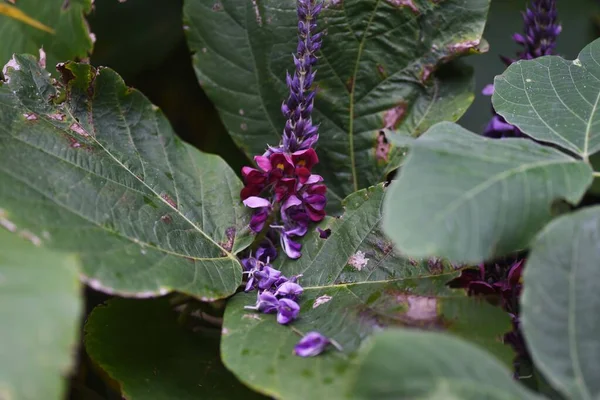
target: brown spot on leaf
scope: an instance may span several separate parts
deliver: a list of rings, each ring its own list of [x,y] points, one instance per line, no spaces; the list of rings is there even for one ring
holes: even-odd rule
[[[225,232],[227,239],[226,241],[222,242],[219,243],[222,248],[227,252],[229,252],[232,250],[234,242],[236,230],[234,227],[228,227]],[[224,256],[228,255],[224,252],[222,252]]]
[[[172,217],[168,214],[164,214],[166,215],[161,216],[160,220],[165,223],[168,224],[170,224],[172,221]]]
[[[48,117],[53,120],[62,121],[63,121],[66,119],[66,115],[59,113],[55,113],[53,114],[49,114]]]
[[[354,83],[354,79],[355,78],[351,77],[346,81],[346,87],[348,91],[348,92],[352,92],[353,90]]]
[[[480,43],[480,39],[475,39],[477,40],[472,40],[461,42],[454,44],[449,47],[449,51],[452,53],[459,54],[466,53],[478,47]]]
[[[178,208],[177,204],[175,202],[168,194],[165,193],[160,196],[170,205],[170,206],[176,209]]]
[[[216,12],[221,11],[223,10],[223,6],[221,2],[219,1],[218,1],[214,3],[212,7],[212,11]]]
[[[71,124],[69,128],[73,131],[80,135],[84,137],[89,137],[89,134],[85,131],[81,125],[75,122]]]
[[[435,322],[438,320],[437,299],[433,297],[418,296],[412,295],[400,294],[395,297],[398,302],[407,306],[407,311],[402,314],[402,318],[409,322],[419,323],[424,322]]]
[[[420,77],[419,78],[422,83],[426,82],[434,71],[435,70],[435,66],[431,64],[425,64],[422,69],[420,73]]]
[[[71,80],[75,78],[75,77],[71,70],[70,70],[66,67],[65,63],[60,63],[58,64],[57,64],[56,68],[60,73],[64,84],[67,85]]]
[[[70,147],[73,148],[80,148],[82,145],[74,138],[70,136],[67,136],[68,139],[70,143]]]
[[[391,147],[391,145],[388,141],[383,131],[380,131],[376,141],[375,152],[375,158],[379,161],[388,161],[388,158]]]
[[[381,64],[377,64],[377,66],[376,67],[378,72],[383,79],[387,78],[387,74],[384,68]]]
[[[331,8],[340,6],[343,4],[343,0],[326,0],[324,4],[324,8]]]
[[[258,25],[261,26],[262,26],[262,18],[258,5],[258,0],[251,0],[252,2],[255,13],[256,20]]]
[[[416,6],[413,1],[414,0],[387,0],[391,5],[402,8],[403,7],[408,7],[415,15],[419,15],[420,13],[419,9]]]
[[[68,10],[70,6],[70,0],[64,0],[62,5],[61,8],[64,11]]]
[[[384,113],[383,120],[383,128],[388,129],[397,129],[404,118],[405,117],[408,105],[406,102],[402,101],[396,106],[388,110]]]

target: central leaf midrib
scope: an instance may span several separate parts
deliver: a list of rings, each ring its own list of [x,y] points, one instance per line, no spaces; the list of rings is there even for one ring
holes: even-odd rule
[[[406,276],[408,277],[395,278],[383,280],[342,283],[326,285],[314,286],[308,286],[302,288],[305,290],[318,290],[332,288],[336,288],[349,287],[368,284],[379,284],[390,283],[408,280],[426,279],[443,276],[451,276],[460,270],[450,271],[438,274],[422,275],[414,277]],[[448,296],[439,296],[442,297],[450,297]]]
[[[366,41],[368,31],[374,19],[381,0],[377,0],[372,13],[359,44],[356,62],[355,61],[354,71],[351,78],[352,79],[349,103],[349,124],[348,131],[350,155],[351,169],[354,192],[359,190],[357,173],[356,168],[356,161],[353,136],[354,134],[354,113],[355,103],[354,99],[355,93],[355,89],[357,85],[356,78],[358,74],[359,64]]]

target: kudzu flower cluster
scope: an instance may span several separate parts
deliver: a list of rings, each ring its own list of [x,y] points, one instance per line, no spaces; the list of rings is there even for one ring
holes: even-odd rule
[[[244,273],[247,277],[246,291],[257,290],[257,304],[245,308],[265,313],[277,314],[277,323],[288,324],[298,317],[300,310],[298,299],[304,290],[297,281],[301,276],[286,277],[271,265],[277,254],[276,243],[278,242],[286,255],[293,259],[301,258],[301,245],[297,240],[306,234],[311,223],[319,222],[325,217],[326,187],[321,176],[312,173],[312,168],[319,162],[314,147],[318,140],[318,125],[313,125],[311,117],[316,92],[311,89],[316,73],[313,69],[317,61],[316,53],[320,48],[323,33],[316,33],[318,15],[323,5],[313,0],[297,0],[298,28],[298,42],[297,51],[293,58],[295,69],[293,76],[287,73],[286,80],[290,95],[280,108],[287,119],[279,146],[269,146],[265,153],[254,157],[257,168],[243,167],[242,174],[245,185],[240,194],[243,203],[254,210],[249,226],[256,233],[264,236],[253,256],[243,259]],[[296,345],[295,353],[301,356],[313,356],[322,352],[333,341],[316,332],[310,332]]]
[[[562,29],[557,20],[556,0],[532,0],[530,7],[523,13],[524,25],[524,34],[514,33],[513,40],[518,44],[523,46],[523,50],[517,53],[517,59],[505,57],[501,57],[504,62],[507,66],[518,60],[528,60],[547,55],[552,55],[555,47],[558,36]],[[484,132],[484,136],[493,138],[514,137],[522,137],[523,133],[516,127],[508,123],[503,117],[499,115],[492,109],[493,115]],[[493,85],[489,84],[483,90],[484,95],[493,95]]]

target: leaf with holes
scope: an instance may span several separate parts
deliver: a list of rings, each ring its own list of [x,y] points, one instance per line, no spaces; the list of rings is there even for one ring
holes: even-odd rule
[[[524,272],[524,290],[522,298],[522,325],[533,359],[548,380],[569,399],[596,399],[600,397],[600,366],[597,362],[600,358],[600,319],[596,316],[600,315],[600,255],[600,207],[592,207],[558,218],[544,229],[533,244]]]
[[[434,123],[445,120],[457,120],[472,101],[473,77],[469,67],[450,68],[434,73],[443,62],[478,49],[489,5],[489,0],[402,1],[386,0],[327,0],[319,21],[319,29],[327,32],[318,55],[317,94],[312,120],[320,126],[319,154],[320,162],[316,169],[328,183],[330,202],[335,203],[351,193],[383,180],[388,172],[399,165],[402,151],[391,145],[380,131],[385,128],[396,131],[387,135],[419,135]],[[291,54],[296,48],[297,31],[296,1],[186,0],[184,9],[189,46],[194,52],[194,66],[201,85],[218,109],[222,119],[236,143],[250,156],[264,153],[265,144],[278,145],[285,121],[280,111],[281,103],[287,96],[285,73],[294,69]]]
[[[581,156],[585,159],[600,150],[600,40],[596,40],[583,49],[576,60],[570,61],[557,56],[550,56],[514,63],[501,75],[495,78],[493,101],[494,108],[510,123],[515,125],[528,135],[541,141],[552,143]]]
[[[39,242],[35,235],[7,218],[5,211],[0,209],[0,322],[0,399],[15,399],[32,400],[43,399],[56,400],[64,398],[66,390],[65,379],[74,363],[75,348],[79,327],[79,319],[83,307],[78,279],[78,262],[74,256],[56,253],[44,248],[38,248]]]
[[[241,182],[220,157],[202,153],[178,139],[164,116],[140,93],[127,87],[117,74],[109,69],[96,70],[86,64],[67,63],[61,70],[65,84],[53,85],[47,72],[30,56],[15,56],[7,69],[8,82],[0,86],[0,202],[15,223],[34,232],[47,245],[80,253],[83,265],[83,278],[93,287],[107,292],[131,296],[150,296],[174,290],[209,299],[224,297],[234,292],[241,281],[241,267],[234,254],[248,245],[252,238],[247,229],[248,215],[239,201]]]
[[[13,8],[18,14],[43,25],[43,27],[24,22],[24,18],[17,19],[0,13],[0,65],[4,65],[16,53],[38,54],[38,49],[43,48],[47,56],[46,62],[54,75],[55,73],[54,67],[60,61],[86,58],[92,50],[94,40],[84,16],[91,12],[92,6],[92,0],[18,0],[14,6],[0,3],[0,8],[9,7]]]
[[[356,351],[367,336],[389,326],[409,326],[437,329],[442,328],[481,344],[500,356],[509,365],[512,358],[512,350],[500,342],[502,334],[510,330],[510,318],[503,311],[488,304],[465,296],[465,292],[449,289],[445,284],[459,273],[450,265],[440,262],[419,262],[403,258],[382,234],[379,226],[382,218],[381,209],[385,189],[381,185],[354,193],[345,200],[346,210],[342,217],[328,219],[321,224],[322,229],[331,229],[331,236],[323,240],[315,230],[303,239],[303,256],[297,260],[286,260],[278,265],[286,276],[303,273],[300,281],[304,289],[300,304],[301,308],[300,317],[289,326],[278,325],[274,316],[244,310],[244,306],[255,304],[256,293],[240,293],[228,302],[224,318],[224,334],[221,346],[222,360],[245,384],[268,395],[284,399],[341,398],[354,378]],[[315,330],[333,338],[343,346],[344,352],[329,351],[315,358],[303,358],[292,355],[293,348],[300,338],[300,334]]]
[[[356,399],[422,399],[503,400],[516,399],[523,400],[540,398],[512,378],[509,370],[503,366],[488,353],[478,347],[448,335],[431,332],[418,332],[406,330],[393,330],[377,335],[365,351],[352,390]]]
[[[109,301],[107,305],[95,308],[90,315],[85,327],[85,344],[88,355],[112,378],[119,382],[124,398],[139,400],[231,399],[233,398],[260,399],[264,398],[240,384],[220,362],[218,349],[219,343],[219,330],[199,326],[189,329],[178,321],[178,315],[165,299],[140,300],[136,299],[116,299]]]
[[[592,170],[589,165],[552,148],[543,146],[529,140],[517,139],[494,140],[481,137],[451,123],[439,123],[412,143],[409,155],[396,181],[392,182],[386,201],[386,219],[383,227],[402,251],[413,257],[445,257],[455,262],[478,263],[527,247],[531,239],[552,217],[552,207],[555,202],[563,199],[574,205],[579,202],[592,181]]]

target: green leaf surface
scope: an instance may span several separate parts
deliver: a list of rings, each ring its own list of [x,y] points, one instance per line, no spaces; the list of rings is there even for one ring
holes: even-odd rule
[[[563,200],[576,205],[592,182],[592,170],[590,166],[559,151],[524,139],[493,140],[480,137],[452,123],[439,123],[414,142],[397,180],[392,183],[386,199],[384,229],[402,251],[413,257],[440,256],[455,262],[475,263],[501,256],[526,247],[534,236],[552,217],[551,209],[556,201]]]
[[[0,381],[0,399],[38,400],[42,399],[55,400],[64,399],[66,386],[64,380],[72,367],[79,327],[79,318],[83,307],[80,295],[80,285],[78,279],[78,262],[74,256],[56,253],[40,247],[30,232],[15,225],[7,219],[4,210],[0,210]]]
[[[600,206],[578,211],[555,220],[540,233],[533,245],[524,270],[524,290],[522,298],[522,324],[529,348],[536,365],[548,379],[550,383],[568,398],[589,400],[600,398],[600,363],[600,339],[598,335],[600,328],[600,271],[598,267],[600,263]]]
[[[14,6],[31,18],[43,24],[54,31],[54,33],[47,32],[0,13],[0,65],[4,65],[16,53],[22,53],[37,54],[39,49],[43,47],[47,55],[47,65],[53,74],[57,76],[54,66],[61,61],[86,58],[92,50],[93,40],[84,16],[92,10],[92,0],[17,0]]]
[[[446,0],[441,2],[426,0],[397,1],[383,0],[357,0],[327,1],[319,20],[319,30],[327,31],[319,57],[316,85],[318,91],[312,120],[320,126],[319,154],[321,163],[315,168],[327,181],[331,202],[338,202],[350,193],[382,181],[388,172],[398,166],[403,151],[384,141],[379,132],[386,127],[397,132],[388,135],[419,135],[434,123],[445,120],[457,120],[472,101],[473,75],[468,67],[446,69],[438,74],[433,73],[440,64],[460,55],[478,51],[489,5],[489,0]],[[296,0],[238,1],[186,0],[184,9],[189,45],[194,54],[193,61],[200,84],[216,106],[224,123],[237,144],[250,156],[264,153],[266,144],[278,145],[285,121],[279,109],[288,92],[285,82],[286,71],[294,71],[292,55],[297,45]]]
[[[375,336],[361,363],[353,389],[357,399],[370,399],[387,400],[398,399],[465,400],[514,400],[537,399],[538,397],[512,378],[509,370],[481,348],[451,336],[432,332],[420,332],[408,330],[393,330]]]
[[[501,75],[495,78],[493,104],[496,111],[531,137],[546,142],[553,143],[579,155],[586,159],[600,149],[600,40],[596,40],[583,49],[576,60],[570,61],[557,56],[549,56],[514,63]]]
[[[234,398],[259,399],[263,397],[245,387],[221,364],[218,351],[219,343],[219,332],[213,330],[193,332],[186,329],[177,322],[177,315],[166,299],[139,300],[133,299],[116,299],[94,309],[85,327],[85,344],[87,352],[96,363],[121,385],[122,395],[129,400],[145,400],[230,399]]]
[[[221,348],[223,362],[247,385],[270,396],[287,399],[328,398],[349,398],[347,391],[356,368],[356,352],[366,337],[389,326],[409,326],[430,329],[445,329],[489,348],[510,364],[512,351],[500,342],[502,334],[510,330],[510,321],[506,313],[486,303],[466,297],[464,291],[450,289],[444,284],[459,273],[452,266],[441,262],[419,262],[403,258],[381,233],[380,226],[384,188],[380,185],[354,193],[345,200],[346,210],[342,217],[329,219],[321,223],[321,228],[330,228],[332,232],[328,239],[321,239],[317,232],[308,233],[303,242],[303,256],[296,261],[286,261],[278,266],[286,276],[302,273],[301,283],[305,290],[300,301],[301,310],[299,319],[289,326],[277,325],[274,315],[259,314],[243,308],[256,302],[256,292],[238,294],[228,303],[224,318],[224,333]],[[333,338],[343,346],[344,351],[340,353],[332,349],[319,357],[305,359],[291,354],[302,334],[315,330]]]
[[[239,201],[241,182],[220,157],[202,153],[178,139],[164,116],[139,92],[128,88],[116,73],[109,69],[96,70],[85,64],[68,64],[61,70],[67,84],[52,85],[48,75],[31,56],[15,56],[8,70],[8,82],[0,87],[0,202],[17,225],[27,227],[47,245],[80,253],[83,266],[83,279],[93,287],[106,292],[139,297],[160,294],[173,290],[208,299],[223,297],[233,293],[241,281],[241,267],[234,254],[248,245],[252,238],[247,229],[248,214]]]

